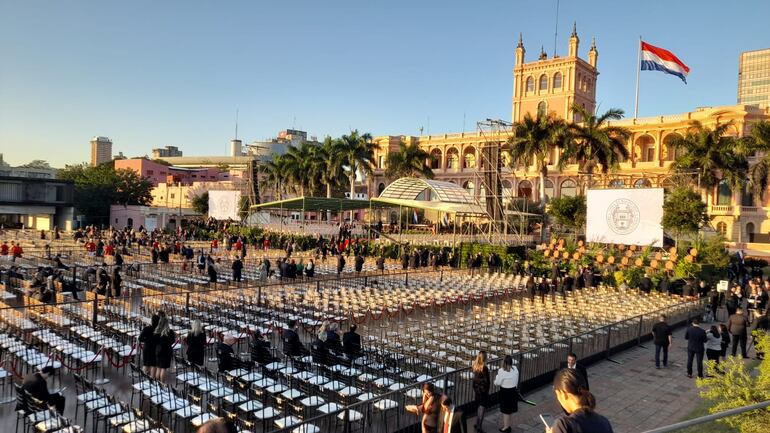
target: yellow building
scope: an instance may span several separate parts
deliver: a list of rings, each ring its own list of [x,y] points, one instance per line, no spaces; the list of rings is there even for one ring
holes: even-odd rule
[[[770,118],[770,109],[745,105],[698,108],[688,113],[621,120],[612,124],[626,127],[633,133],[628,142],[630,158],[620,164],[619,170],[612,175],[591,177],[592,187],[636,187],[665,186],[671,182],[669,166],[676,156],[670,144],[673,137],[685,133],[693,119],[712,127],[718,123],[733,122],[732,133],[739,137],[747,134],[753,122]],[[573,116],[569,108],[576,102],[591,111],[595,108],[598,50],[592,42],[587,61],[579,57],[579,38],[573,26],[567,56],[549,58],[542,52],[537,60],[526,62],[524,44],[520,37],[515,53],[516,58],[513,73],[512,119],[515,123],[527,113],[550,112],[568,120]],[[397,151],[401,142],[416,142],[431,155],[429,162],[437,179],[457,183],[481,199],[486,193],[482,185],[483,172],[488,171],[484,166],[481,150],[490,143],[500,147],[502,162],[510,161],[506,141],[511,132],[507,130],[417,136],[381,136],[374,139],[381,146],[375,156],[376,168],[368,180],[372,198],[376,197],[390,181],[383,175],[388,152]],[[754,239],[754,234],[770,234],[768,193],[763,203],[754,203],[751,197],[720,185],[707,198],[713,226],[733,242],[747,242]],[[554,148],[549,159],[548,176],[545,183],[546,198],[575,195],[587,187],[587,176],[578,172],[576,165],[569,165],[562,171],[557,170],[559,151]],[[502,168],[503,196],[519,197],[537,201],[539,197],[539,179],[534,167],[507,167]]]

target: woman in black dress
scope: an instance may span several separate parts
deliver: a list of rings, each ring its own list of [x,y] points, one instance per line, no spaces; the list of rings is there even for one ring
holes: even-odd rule
[[[489,407],[489,391],[491,382],[489,370],[486,364],[487,356],[486,351],[480,351],[472,364],[473,378],[474,402],[477,407],[477,417],[475,425],[476,432],[483,432],[483,422],[486,409]]]
[[[173,355],[173,349],[172,347],[175,342],[175,333],[170,328],[168,320],[165,316],[161,316],[154,333],[156,341],[156,365],[154,378],[160,382],[164,382],[166,371],[170,366]]]
[[[156,341],[154,333],[159,321],[160,315],[154,314],[151,319],[151,324],[143,328],[139,336],[139,342],[143,344],[142,361],[143,371],[150,376],[154,378],[154,370],[157,364],[156,359]]]
[[[205,348],[206,342],[206,336],[202,324],[199,320],[195,320],[192,325],[191,332],[187,335],[185,340],[187,345],[187,360],[192,364],[202,366],[204,361]]]

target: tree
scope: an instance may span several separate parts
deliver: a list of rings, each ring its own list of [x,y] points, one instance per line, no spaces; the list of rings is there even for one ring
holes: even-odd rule
[[[687,188],[680,187],[675,189],[666,197],[663,208],[664,213],[661,223],[664,229],[674,234],[676,239],[685,234],[694,234],[704,225],[709,224],[710,218],[707,213],[707,205],[703,202],[698,194],[692,190]]]
[[[273,154],[272,158],[264,164],[264,171],[267,183],[273,190],[275,197],[280,200],[283,196],[283,192],[286,190],[287,178],[285,168],[286,164],[282,155]]]
[[[320,146],[316,146],[312,161],[314,167],[313,172],[319,176],[320,183],[325,186],[327,198],[332,198],[332,189],[342,184],[344,174],[342,158],[340,154],[339,146],[337,141],[327,136]],[[331,210],[327,210],[327,221],[331,221]]]
[[[313,163],[314,151],[315,146],[307,142],[303,142],[298,146],[288,146],[287,152],[282,156],[283,168],[283,174],[288,185],[292,186],[299,196],[305,196],[306,192],[311,192],[314,188],[317,182],[317,173],[312,172],[318,167]]]
[[[343,164],[347,166],[348,170],[347,174],[350,184],[350,199],[355,198],[355,184],[356,176],[359,171],[363,174],[370,175],[374,164],[374,152],[380,147],[372,141],[372,138],[369,133],[360,134],[357,130],[353,130],[350,134],[344,135],[339,139],[338,144],[339,153]],[[350,216],[350,220],[353,221],[353,210],[351,210]]]
[[[770,357],[765,356],[757,368],[758,374],[752,374],[743,360],[737,357],[728,356],[726,360],[722,362],[717,366],[714,361],[707,361],[707,377],[696,379],[696,385],[701,389],[700,396],[712,403],[709,412],[714,413],[763,402],[770,399]],[[739,415],[723,418],[716,421],[736,429],[741,433],[766,433],[770,422],[770,411],[766,408],[746,412]],[[770,353],[770,335],[761,331],[755,331],[756,347],[757,352]]]
[[[424,150],[414,141],[408,144],[403,141],[399,142],[399,152],[388,152],[387,161],[387,166],[385,172],[385,176],[392,180],[404,177],[422,177],[430,179],[434,177],[433,171],[426,162],[430,155]]]
[[[207,190],[201,194],[194,197],[191,201],[192,206],[194,210],[198,213],[202,215],[207,215],[208,213],[209,192]]]
[[[684,136],[677,136],[669,143],[675,148],[681,148],[686,151],[674,161],[671,167],[672,172],[698,174],[702,195],[706,197],[706,193],[718,185],[720,181],[725,180],[733,191],[739,191],[743,189],[748,171],[748,161],[740,141],[735,137],[727,135],[733,122],[724,123],[716,125],[713,129],[705,126],[697,121],[692,121],[688,130]]]
[[[763,156],[758,162],[751,167],[749,174],[749,186],[754,195],[761,199],[770,184],[770,121],[765,120],[755,123],[752,127],[750,135],[743,141],[747,146],[747,153],[762,152]]]
[[[114,204],[127,205],[147,205],[151,203],[152,199],[151,191],[152,183],[131,170],[125,169],[115,170],[112,165],[107,163],[94,167],[85,164],[68,166],[58,172],[58,179],[73,181],[75,187],[74,202],[76,209],[90,221],[101,224],[108,223],[110,206]]]
[[[562,148],[569,142],[569,131],[564,121],[552,115],[538,115],[534,118],[527,112],[522,121],[513,125],[513,133],[508,142],[510,146],[511,165],[514,166],[520,163],[524,164],[526,170],[534,164],[540,176],[540,199],[541,207],[545,202],[545,178],[547,174],[547,166],[549,162],[548,157],[551,149],[555,147]]]
[[[51,167],[46,161],[42,160],[34,160],[26,164],[20,166],[20,167],[25,168],[46,169],[51,169]]]
[[[573,229],[577,234],[586,222],[586,214],[587,210],[585,197],[581,195],[571,197],[568,196],[550,199],[549,205],[548,214],[554,218],[559,225]]]
[[[573,123],[569,125],[571,132],[571,137],[559,162],[559,167],[563,168],[569,161],[573,160],[577,162],[580,170],[593,174],[595,167],[600,166],[603,174],[616,167],[621,160],[629,157],[626,143],[632,133],[627,128],[609,125],[609,121],[622,119],[624,112],[620,109],[610,109],[601,115],[597,116],[576,103],[571,109],[583,120],[579,123]]]

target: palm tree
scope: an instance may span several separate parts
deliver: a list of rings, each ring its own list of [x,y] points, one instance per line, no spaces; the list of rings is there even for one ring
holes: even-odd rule
[[[287,151],[283,158],[285,162],[284,170],[289,182],[299,196],[311,195],[320,182],[318,178],[318,171],[319,165],[314,163],[314,160],[317,146],[308,142],[303,142],[298,146],[289,145]]]
[[[752,127],[750,135],[744,141],[747,148],[747,153],[762,152],[765,153],[760,160],[750,168],[748,183],[754,195],[761,199],[770,184],[770,121],[765,120],[755,123]]]
[[[699,180],[702,196],[715,187],[724,179],[733,191],[741,191],[748,173],[748,161],[746,157],[746,148],[740,140],[727,134],[733,122],[718,124],[712,129],[697,121],[692,121],[688,130],[684,136],[676,137],[670,143],[675,148],[681,148],[686,151],[672,163],[671,170],[680,173],[684,172],[697,173]]]
[[[559,162],[559,168],[562,169],[570,161],[576,161],[580,170],[588,173],[589,177],[593,175],[594,170],[597,166],[601,166],[601,171],[604,175],[611,169],[616,168],[619,162],[629,157],[629,153],[625,144],[632,134],[627,128],[609,125],[609,121],[622,119],[624,110],[612,108],[599,116],[576,104],[571,109],[583,120],[579,123],[573,123],[569,125],[572,140],[569,141]]]
[[[343,161],[340,155],[340,149],[337,141],[327,136],[321,145],[315,147],[312,162],[313,167],[312,172],[326,188],[326,198],[332,198],[332,192],[333,188],[341,184],[343,179],[344,172],[343,167]],[[331,221],[331,210],[327,210],[327,221]]]
[[[548,156],[553,147],[564,148],[569,140],[569,129],[564,121],[552,115],[544,115],[538,114],[536,118],[527,113],[521,122],[514,124],[513,133],[508,142],[510,147],[511,165],[515,166],[521,162],[527,171],[534,164],[539,174],[540,190],[540,201],[542,207],[545,203],[545,179],[547,175]]]
[[[399,144],[399,151],[395,152],[390,152],[387,157],[387,167],[384,174],[390,179],[397,179],[403,177],[424,177],[430,179],[434,177],[433,171],[426,162],[430,155],[415,142],[407,144],[402,141]]]
[[[371,174],[374,161],[374,152],[379,147],[376,143],[372,142],[372,136],[368,133],[360,134],[357,130],[353,130],[350,134],[344,135],[339,139],[338,144],[339,155],[343,163],[348,169],[347,175],[350,183],[350,197],[352,200],[355,196],[355,185],[356,175],[359,171],[365,174]],[[353,220],[353,212],[351,209],[350,219]]]
[[[264,163],[263,170],[265,174],[267,184],[272,188],[277,198],[280,200],[286,188],[287,182],[286,170],[285,169],[286,164],[282,155],[277,154],[273,154],[272,159]]]

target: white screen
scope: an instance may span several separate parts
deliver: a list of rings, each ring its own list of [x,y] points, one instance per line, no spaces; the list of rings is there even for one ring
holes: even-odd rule
[[[229,218],[235,220],[239,220],[239,214],[238,210],[241,193],[240,191],[221,191],[209,190],[209,216],[219,220],[225,220]]]
[[[590,242],[610,243],[632,245],[652,245],[661,248],[663,240],[663,230],[661,224],[663,213],[664,190],[660,188],[644,188],[640,189],[595,189],[587,191],[587,220],[586,239]]]

